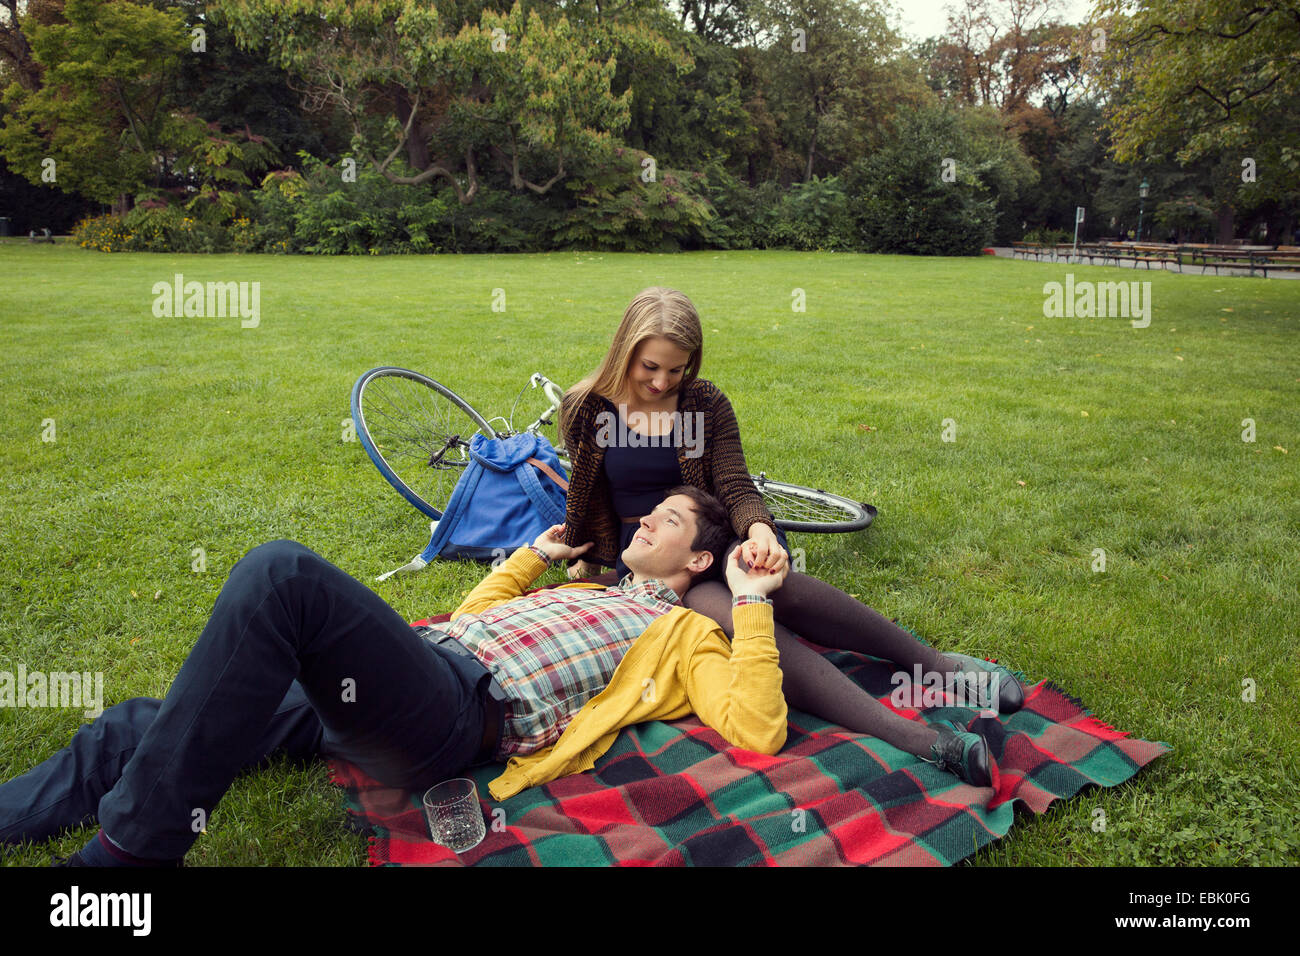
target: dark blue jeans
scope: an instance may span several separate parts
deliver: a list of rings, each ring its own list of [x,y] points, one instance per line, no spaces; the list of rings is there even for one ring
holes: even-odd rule
[[[116,705],[77,732],[69,745],[25,775],[0,785],[0,842],[38,841],[97,818],[113,842],[136,856],[164,859],[183,857],[236,775],[278,751],[300,759],[320,754],[343,756],[383,783],[419,791],[456,774],[472,762],[482,740],[486,673],[471,661],[427,643],[375,593],[306,547],[291,541],[275,541],[251,550],[232,570],[204,629],[164,699],[138,698]]]

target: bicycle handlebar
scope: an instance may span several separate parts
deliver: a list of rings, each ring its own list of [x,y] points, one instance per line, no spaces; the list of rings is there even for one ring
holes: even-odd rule
[[[550,402],[558,409],[562,402],[564,391],[540,372],[534,372],[530,378],[530,384],[534,387],[541,386],[546,394]]]

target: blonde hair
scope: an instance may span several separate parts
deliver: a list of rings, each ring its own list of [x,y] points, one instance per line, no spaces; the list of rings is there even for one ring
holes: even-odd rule
[[[683,391],[697,378],[702,362],[702,330],[698,313],[688,297],[676,290],[662,287],[651,287],[640,292],[629,305],[600,366],[565,393],[560,412],[560,434],[565,435],[577,411],[593,392],[610,397],[624,393],[632,360],[638,346],[648,338],[663,337],[691,355],[678,388]]]

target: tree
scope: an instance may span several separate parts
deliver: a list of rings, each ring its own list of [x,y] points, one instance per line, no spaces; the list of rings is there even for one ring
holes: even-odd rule
[[[1110,27],[1106,63],[1113,93],[1109,119],[1115,156],[1124,161],[1173,155],[1184,164],[1229,153],[1237,159],[1233,187],[1256,194],[1245,202],[1292,197],[1300,188],[1300,127],[1293,118],[1300,112],[1300,4],[1295,0],[1255,0],[1247,5],[1234,0],[1201,0],[1194,5],[1178,0],[1100,0],[1098,10]],[[1256,171],[1254,184],[1240,176],[1246,159]]]
[[[765,30],[754,62],[759,95],[749,101],[761,102],[776,122],[781,146],[800,157],[800,169],[786,171],[789,177],[809,181],[815,173],[834,173],[875,145],[877,131],[889,121],[901,101],[919,98],[923,90],[901,55],[901,39],[889,27],[880,0],[755,0]]]
[[[695,64],[689,72],[680,75],[674,70],[644,69],[637,55],[621,56],[613,84],[615,90],[624,86],[632,93],[629,103],[630,121],[621,139],[629,146],[647,152],[661,165],[699,169],[716,160],[725,164],[740,153],[755,127],[741,99],[740,54],[729,47],[705,42],[690,33],[681,33],[679,39]]]
[[[673,5],[680,10],[680,23],[684,27],[689,23],[692,31],[711,44],[734,46],[744,43],[753,43],[755,38],[755,28],[752,18],[753,0],[678,0]]]
[[[950,14],[947,32],[931,50],[932,85],[967,105],[992,105],[1002,112],[1018,130],[1038,122],[1036,96],[1053,96],[1057,109],[1063,109],[1075,92],[1085,87],[1086,74],[1082,67],[1082,36],[1077,28],[1058,22],[1058,0],[1006,0],[1004,9],[996,6],[992,0],[966,0]]]
[[[304,0],[287,8],[276,0],[223,0],[216,9],[244,44],[273,51],[280,64],[301,78],[308,108],[337,107],[349,118],[357,150],[392,183],[415,185],[440,177],[452,186],[462,204],[471,203],[479,187],[478,159],[492,155],[514,189],[545,193],[565,176],[576,158],[609,152],[611,133],[627,125],[627,96],[615,97],[609,90],[614,58],[600,58],[562,16],[549,25],[536,9],[526,12],[517,1],[507,15],[481,8],[477,25],[467,22],[473,5],[415,0],[379,0],[359,6],[347,0]],[[407,169],[399,169],[396,160],[405,153]]]
[[[13,78],[26,90],[33,91],[40,87],[41,67],[35,59],[27,33],[33,26],[51,24],[62,20],[63,0],[28,0],[20,6],[18,0],[0,0],[0,64],[12,71]]]
[[[203,4],[187,0],[181,6],[191,9],[188,22],[193,26],[202,26],[205,34],[203,49],[183,58],[175,83],[175,99],[197,115],[226,129],[241,129],[271,141],[282,156],[293,157],[302,149],[316,156],[332,155],[346,150],[351,132],[331,114],[322,118],[302,111],[299,94],[290,87],[287,73],[261,56],[240,49],[226,25],[207,16]]]
[[[173,113],[167,95],[168,84],[189,44],[181,14],[121,0],[104,4],[90,0],[67,0],[64,10],[66,23],[39,24],[27,21],[33,58],[43,72],[43,85],[32,91],[15,82],[4,95],[9,112],[0,131],[0,148],[11,168],[34,182],[41,182],[46,170],[52,170],[55,184],[125,211],[132,195],[152,182],[156,184],[174,152],[171,147],[185,121]]]
[[[1020,190],[1037,178],[1014,137],[1005,131],[995,110],[932,108],[901,115],[893,134],[881,149],[850,167],[844,177],[866,251],[940,255],[973,255],[992,240],[997,224],[997,205],[1014,201]]]

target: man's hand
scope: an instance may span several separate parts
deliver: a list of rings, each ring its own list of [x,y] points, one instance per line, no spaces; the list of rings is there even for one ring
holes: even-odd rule
[[[737,546],[728,556],[725,569],[726,579],[733,597],[750,594],[766,597],[780,587],[789,572],[788,566],[783,567],[779,572],[770,572],[764,569],[747,565],[742,556],[743,544]]]
[[[788,564],[788,557],[774,531],[766,523],[756,522],[748,528],[749,538],[743,544],[742,558],[751,566],[777,573],[782,572]]]
[[[594,542],[589,542],[577,547],[571,547],[563,544],[562,539],[565,525],[552,525],[536,539],[533,546],[546,553],[551,561],[567,560],[580,556],[593,546]]]

